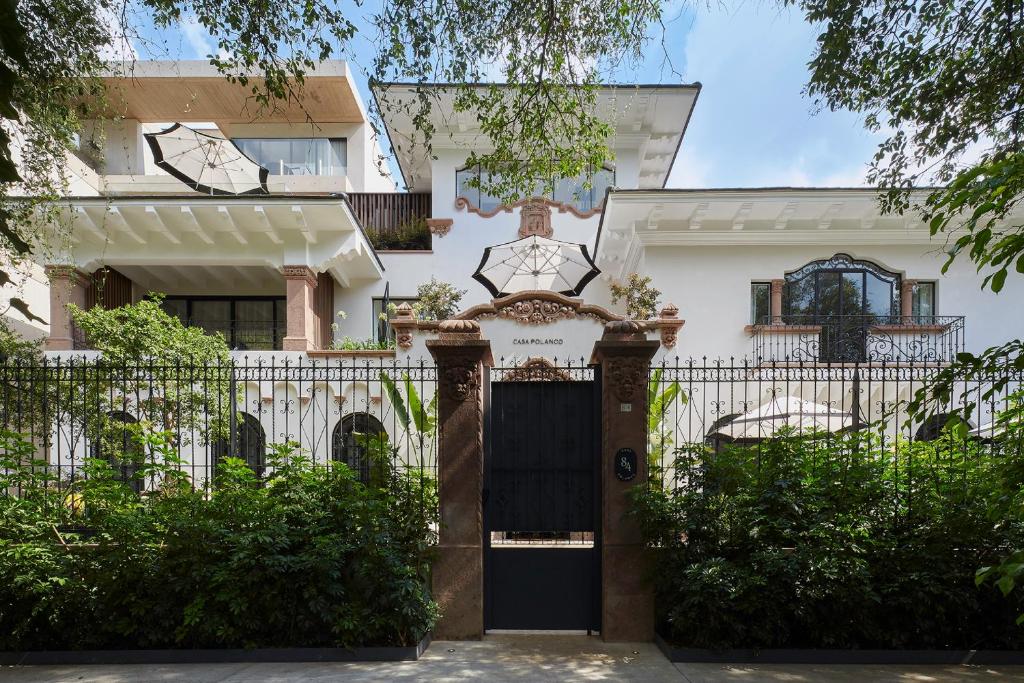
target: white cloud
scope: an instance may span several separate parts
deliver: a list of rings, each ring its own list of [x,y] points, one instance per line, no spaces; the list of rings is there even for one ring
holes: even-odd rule
[[[193,17],[189,17],[181,21],[181,30],[186,42],[194,54],[194,57],[204,58],[213,53],[214,46],[210,37],[205,28]]]

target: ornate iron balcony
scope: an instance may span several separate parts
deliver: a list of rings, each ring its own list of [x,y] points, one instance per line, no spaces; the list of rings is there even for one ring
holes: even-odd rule
[[[751,327],[754,360],[761,362],[826,363],[949,363],[964,349],[964,316],[956,316],[801,315],[786,315],[779,321],[765,320]]]

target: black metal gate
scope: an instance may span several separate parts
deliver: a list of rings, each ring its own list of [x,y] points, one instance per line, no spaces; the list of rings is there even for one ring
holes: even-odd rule
[[[483,500],[484,519],[485,623],[486,629],[571,630],[599,631],[600,627],[600,437],[600,393],[594,369],[587,367],[558,367],[536,363],[523,368],[491,369],[487,399],[486,446]]]

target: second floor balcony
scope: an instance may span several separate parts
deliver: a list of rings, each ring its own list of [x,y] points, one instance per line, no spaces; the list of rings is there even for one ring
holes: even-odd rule
[[[759,363],[900,363],[941,364],[951,362],[964,348],[964,316],[921,316],[835,315],[826,316],[788,315],[779,320],[765,319],[750,328],[753,358]]]

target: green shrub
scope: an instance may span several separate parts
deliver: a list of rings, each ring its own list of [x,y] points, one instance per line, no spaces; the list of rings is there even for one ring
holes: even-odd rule
[[[378,250],[429,250],[432,245],[432,237],[425,218],[413,219],[393,230],[382,230],[372,229],[367,231],[367,235],[372,246]]]
[[[647,541],[658,555],[654,573],[660,631],[672,642],[689,647],[1006,648],[1024,646],[1024,632],[1013,623],[1024,601],[975,584],[977,568],[997,561],[1007,547],[1021,547],[1024,527],[1012,504],[1013,493],[1022,490],[1021,453],[1004,451],[948,434],[935,442],[884,443],[877,435],[863,432],[814,438],[781,437],[753,446],[727,446],[716,452],[700,444],[677,449],[673,487],[636,490],[636,513]]]
[[[412,645],[432,628],[438,613],[427,587],[436,505],[434,483],[384,465],[373,487],[364,486],[344,464],[322,468],[289,447],[275,447],[267,477],[259,479],[241,459],[225,459],[209,489],[195,488],[175,466],[165,439],[160,435],[144,437],[151,462],[144,474],[162,483],[158,490],[139,496],[117,478],[106,461],[89,460],[87,474],[69,494],[38,478],[26,458],[32,447],[8,431],[0,434],[1,488],[20,488],[23,496],[0,496],[0,650],[116,648],[193,648]]]

